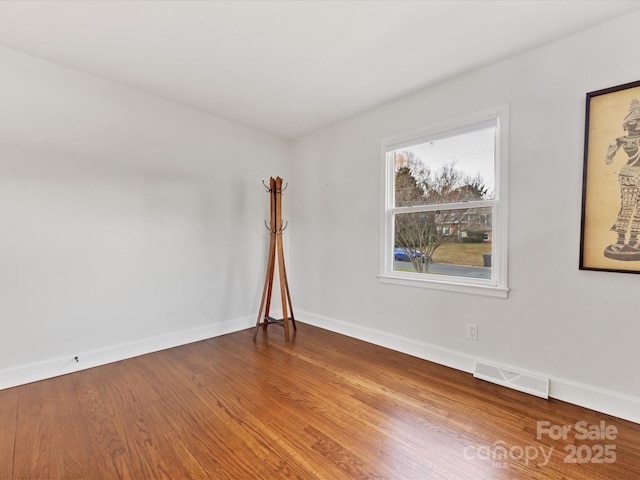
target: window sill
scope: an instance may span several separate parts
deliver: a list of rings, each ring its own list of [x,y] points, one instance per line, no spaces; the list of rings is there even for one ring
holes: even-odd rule
[[[508,298],[509,288],[497,286],[492,285],[480,284],[436,280],[432,279],[414,278],[386,274],[384,275],[378,275],[379,282],[383,283],[414,287],[453,292],[486,296],[498,298]]]

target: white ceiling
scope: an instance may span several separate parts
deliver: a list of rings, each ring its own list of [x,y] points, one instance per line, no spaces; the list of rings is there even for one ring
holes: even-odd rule
[[[0,44],[90,74],[285,138],[294,138],[435,83],[554,40],[640,8],[640,1],[587,0],[583,1],[504,1],[189,1],[0,1]]]

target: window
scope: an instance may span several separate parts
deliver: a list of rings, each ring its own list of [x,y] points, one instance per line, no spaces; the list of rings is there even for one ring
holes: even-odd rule
[[[507,106],[501,107],[383,141],[384,173],[384,204],[381,237],[380,280],[384,282],[481,294],[507,298],[507,206],[506,202],[507,156]]]

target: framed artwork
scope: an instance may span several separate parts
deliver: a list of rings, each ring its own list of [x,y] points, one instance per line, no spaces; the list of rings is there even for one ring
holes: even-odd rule
[[[586,99],[586,113],[580,256],[580,269],[630,273],[640,273],[640,81],[588,93]]]

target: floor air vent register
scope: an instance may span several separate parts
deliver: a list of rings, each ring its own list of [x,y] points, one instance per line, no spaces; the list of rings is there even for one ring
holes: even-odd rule
[[[521,372],[505,367],[501,367],[479,362],[477,362],[473,376],[477,378],[543,398],[548,399],[549,387],[549,379]]]

